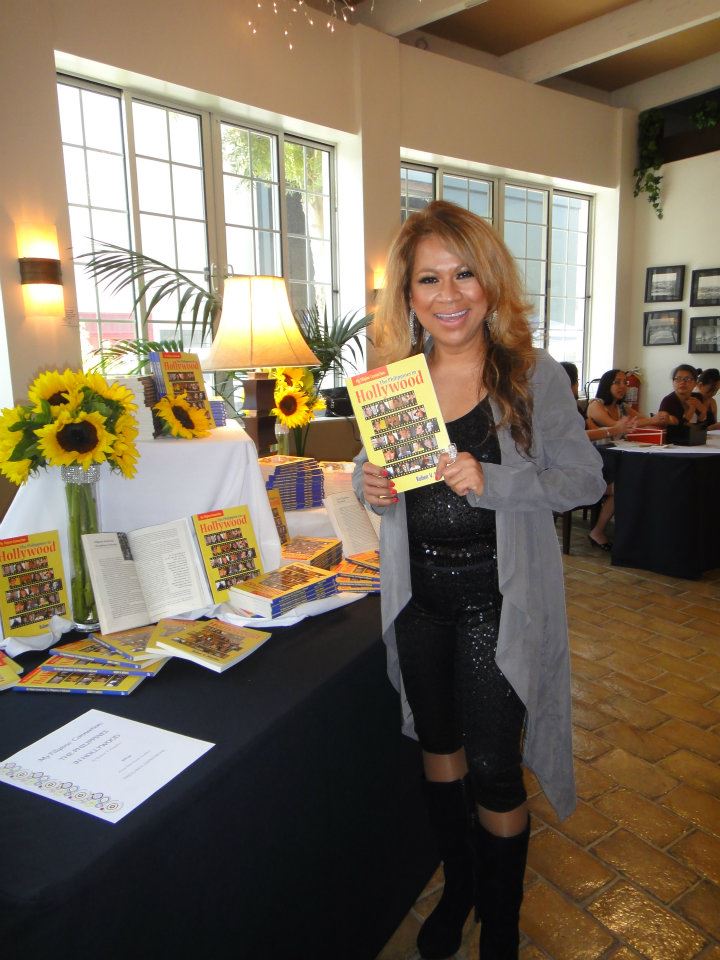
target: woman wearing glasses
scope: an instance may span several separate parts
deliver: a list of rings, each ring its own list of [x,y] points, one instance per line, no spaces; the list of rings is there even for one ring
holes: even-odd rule
[[[659,410],[668,416],[667,423],[671,425],[686,425],[704,422],[707,414],[707,403],[699,397],[693,395],[697,382],[697,371],[695,367],[687,364],[681,364],[674,369],[672,374],[673,392],[664,397],[661,402]]]

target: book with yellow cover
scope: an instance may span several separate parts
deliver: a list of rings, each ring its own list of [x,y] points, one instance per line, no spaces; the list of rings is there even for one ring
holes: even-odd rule
[[[214,603],[221,603],[227,600],[229,587],[263,573],[260,553],[247,506],[235,506],[192,516],[195,533]]]
[[[424,355],[419,354],[349,378],[346,383],[365,449],[370,462],[385,469],[394,481],[396,489],[400,492],[435,482],[435,472],[440,454],[447,449],[450,443]]]
[[[270,638],[271,633],[225,623],[215,619],[204,621],[198,621],[188,628],[170,633],[157,641],[157,645],[168,653],[193,662],[217,672],[222,672],[238,663],[256,650]]]
[[[142,627],[99,636],[91,635],[91,639],[100,643],[110,651],[129,661],[142,664],[164,655],[160,652],[151,649],[151,642],[156,628],[154,624]],[[181,623],[183,626],[193,622],[186,620],[177,620],[176,623]],[[56,651],[62,653],[68,649],[66,645]]]
[[[153,677],[157,675],[167,661],[167,657],[157,659],[140,664],[127,661],[123,663],[108,663],[100,661],[90,661],[69,656],[62,656],[55,654],[50,657],[39,666],[41,670],[68,670],[76,672],[116,675]]]
[[[18,663],[1,651],[0,652],[0,691],[10,688],[16,684],[19,676],[22,672],[22,668]]]
[[[57,530],[23,535],[0,540],[0,614],[5,636],[12,637],[24,637],[44,633],[53,615],[68,616],[69,612],[59,539]]]
[[[159,352],[152,351],[149,356],[158,392],[158,397],[167,396],[172,399],[182,394],[190,406],[204,410],[209,418],[210,426],[214,425],[210,404],[208,399],[199,358],[195,353],[169,352]]]
[[[76,660],[91,661],[100,663],[130,666],[137,662],[128,657],[112,651],[106,644],[91,635],[82,639],[68,642],[50,648],[50,654],[65,657],[71,657]]]
[[[77,694],[127,695],[132,692],[145,680],[145,676],[130,676],[126,674],[113,675],[95,672],[86,672],[70,669],[56,669],[44,670],[39,667],[20,679],[12,689],[21,692],[55,692]]]
[[[239,587],[233,587],[230,591],[230,602],[232,607],[242,613],[247,612],[264,617],[274,618],[302,603],[335,594],[337,590],[334,575],[325,570],[298,562],[281,567],[277,570],[246,582]]]
[[[149,628],[150,634],[146,646],[146,653],[153,657],[164,657],[168,655],[167,650],[159,646],[160,641],[181,631],[194,625],[196,621],[176,618],[168,618],[159,620],[157,624]]]
[[[279,490],[276,488],[266,490],[272,513],[275,524],[281,544],[286,543],[289,538],[289,534],[287,524],[284,508]]]
[[[300,561],[326,570],[338,563],[342,557],[342,544],[339,539],[301,536],[294,536],[281,546],[281,557],[284,562]]]

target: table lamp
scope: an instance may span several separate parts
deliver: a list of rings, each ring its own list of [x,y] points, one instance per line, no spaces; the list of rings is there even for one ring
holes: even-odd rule
[[[257,368],[319,365],[318,359],[307,345],[293,316],[289,303],[286,285],[283,277],[267,276],[230,276],[225,280],[221,317],[209,354],[202,364],[203,370],[209,372],[244,370],[253,372],[241,380],[245,393],[243,409],[245,430],[255,443],[260,456],[267,455],[275,439],[274,392],[275,380]]]

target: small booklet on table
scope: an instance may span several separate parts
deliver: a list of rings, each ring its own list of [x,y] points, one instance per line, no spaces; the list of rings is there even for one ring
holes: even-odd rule
[[[348,378],[346,384],[368,458],[371,463],[384,468],[393,479],[397,490],[401,492],[435,482],[435,471],[440,455],[450,443],[424,355],[418,354],[397,362]]]
[[[159,624],[160,634],[155,645],[164,651],[166,655],[173,655],[193,662],[217,672],[222,672],[238,663],[254,652],[271,637],[271,633],[225,623],[215,619],[199,621],[182,629],[167,630],[166,625],[162,620]]]

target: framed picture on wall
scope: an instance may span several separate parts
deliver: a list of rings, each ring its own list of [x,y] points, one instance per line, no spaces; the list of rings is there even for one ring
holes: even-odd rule
[[[685,273],[685,266],[681,265],[653,267],[647,269],[646,274],[645,303],[679,301],[683,299],[683,293]]]
[[[662,310],[658,311],[644,312],[643,346],[661,345],[679,345],[681,341],[682,317],[682,310]]]
[[[720,353],[720,316],[705,316],[703,317],[691,317],[690,322],[689,353]]]
[[[720,267],[692,271],[691,291],[690,306],[720,306]]]

